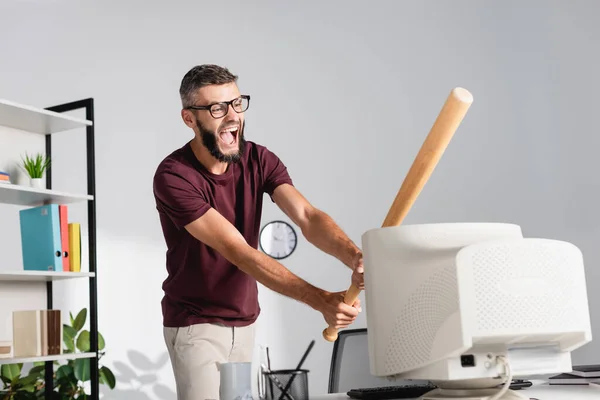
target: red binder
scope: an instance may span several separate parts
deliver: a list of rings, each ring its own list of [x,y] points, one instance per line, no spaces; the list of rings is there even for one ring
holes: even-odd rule
[[[67,205],[59,205],[60,232],[61,236],[61,244],[63,255],[63,271],[70,272],[69,242],[68,223],[68,218]]]

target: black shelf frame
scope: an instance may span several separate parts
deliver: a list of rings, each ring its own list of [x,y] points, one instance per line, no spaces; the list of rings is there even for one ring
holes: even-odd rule
[[[98,363],[99,359],[98,344],[98,326],[97,283],[96,226],[95,149],[95,134],[94,101],[93,97],[57,105],[45,108],[50,111],[61,113],[77,110],[85,109],[86,119],[93,123],[86,127],[86,155],[87,177],[87,193],[93,197],[87,201],[89,270],[93,274],[89,279],[89,311],[90,333],[90,352],[96,353],[95,357],[88,358],[90,364],[91,384],[91,392],[88,400],[99,400],[99,380]],[[53,382],[54,365],[52,361],[46,361],[45,366],[45,383]],[[53,283],[50,279],[47,283],[47,306],[49,310],[53,307]],[[51,157],[52,149],[52,135],[47,134],[45,138],[45,152],[47,157]],[[52,190],[52,169],[49,165],[46,174],[46,187]],[[53,383],[45,386],[45,398],[52,398]]]

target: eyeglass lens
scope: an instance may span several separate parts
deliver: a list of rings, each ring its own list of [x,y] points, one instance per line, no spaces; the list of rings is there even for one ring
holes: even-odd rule
[[[219,103],[212,106],[210,110],[212,115],[216,118],[221,117],[227,114],[229,104],[225,103]],[[241,97],[236,99],[232,102],[232,106],[235,111],[239,113],[245,111],[248,107],[249,102],[247,98]]]

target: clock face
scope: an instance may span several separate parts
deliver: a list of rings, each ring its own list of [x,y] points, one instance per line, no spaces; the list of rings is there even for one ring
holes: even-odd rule
[[[259,242],[262,251],[273,258],[278,259],[283,259],[292,254],[296,247],[297,243],[297,236],[293,227],[285,221],[271,221],[261,229]]]

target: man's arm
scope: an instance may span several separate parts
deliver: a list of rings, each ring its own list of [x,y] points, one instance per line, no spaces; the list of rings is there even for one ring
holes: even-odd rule
[[[282,184],[275,189],[272,196],[273,200],[288,217],[299,227],[308,241],[324,252],[335,257],[347,266],[354,270],[362,256],[360,249],[355,245],[329,215],[311,205],[308,201],[294,186],[287,184]]]
[[[211,208],[201,217],[185,226],[186,230],[197,239],[216,250],[229,261],[267,287],[281,294],[306,304],[323,314],[328,323],[339,328],[347,327],[356,317],[358,310],[343,303],[341,293],[331,293],[316,287],[301,279],[275,260],[249,245],[237,229],[215,209]]]

